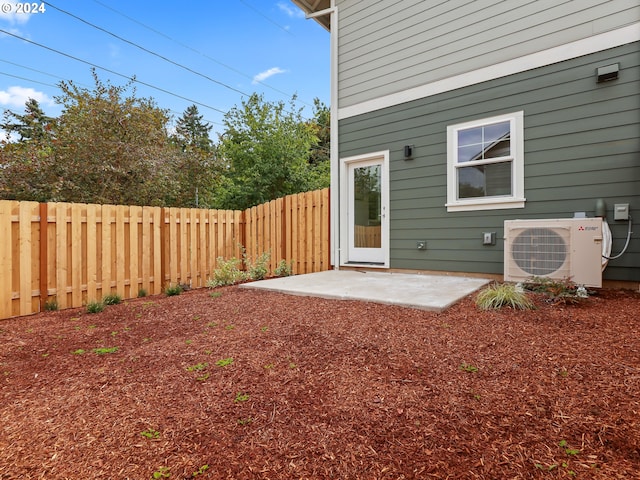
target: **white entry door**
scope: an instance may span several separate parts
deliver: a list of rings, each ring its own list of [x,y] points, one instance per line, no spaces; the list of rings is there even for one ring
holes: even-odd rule
[[[346,190],[347,208],[347,264],[371,264],[381,266],[388,266],[388,239],[387,160],[385,154],[376,154],[371,156],[353,158],[345,160],[347,186]]]

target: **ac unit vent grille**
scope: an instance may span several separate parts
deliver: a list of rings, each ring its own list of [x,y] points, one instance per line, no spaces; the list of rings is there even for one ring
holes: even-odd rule
[[[554,230],[547,228],[526,228],[516,235],[511,246],[511,252],[513,260],[521,270],[532,276],[546,276],[558,271],[565,263],[567,259],[568,249],[565,239]]]

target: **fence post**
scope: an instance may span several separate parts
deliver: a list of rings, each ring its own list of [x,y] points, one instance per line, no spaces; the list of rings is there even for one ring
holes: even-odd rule
[[[39,247],[40,251],[39,274],[40,296],[40,311],[44,311],[48,298],[48,203],[39,203],[40,223],[40,230]]]

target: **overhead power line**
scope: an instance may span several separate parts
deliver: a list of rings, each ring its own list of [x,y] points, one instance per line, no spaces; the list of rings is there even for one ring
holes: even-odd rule
[[[56,79],[59,81],[65,80],[58,75],[53,74],[29,67],[13,62],[1,59],[0,58],[0,62],[10,64],[18,67],[45,75]],[[0,72],[0,75],[2,75],[38,84],[55,88],[59,88],[59,85],[54,85],[28,78],[11,74]],[[203,120],[209,123],[219,125],[224,125],[218,122],[204,118]],[[178,112],[169,108],[168,111],[176,115],[180,115],[184,112]],[[75,84],[82,86],[87,86],[80,83]]]
[[[124,78],[135,83],[137,83],[175,97],[189,102],[218,112],[224,114],[228,113],[217,108],[189,98],[137,79],[137,78],[126,75],[105,67],[101,66],[47,46],[2,29],[0,29],[0,32],[26,42],[37,46],[74,60],[91,66]]]
[[[281,25],[253,6],[244,0],[240,0],[240,2],[257,13],[271,23],[275,25],[287,33],[291,35],[293,35],[287,28]]]
[[[223,82],[214,79],[207,75],[197,71],[189,67],[172,60],[163,55],[159,54],[140,45],[134,42],[124,38],[106,29],[96,25],[52,4],[47,1],[46,5],[90,26],[141,50],[149,54],[157,57],[169,63],[221,86],[240,94],[248,97],[251,94],[248,94]]]
[[[178,40],[136,19],[98,0],[93,0],[94,2],[111,11],[148,30],[184,48],[204,57],[205,58],[247,79],[254,81],[254,76],[250,75],[220,61]],[[255,81],[259,84],[276,92],[281,94],[286,97],[292,97],[293,95],[276,88],[262,81]],[[310,106],[307,102],[301,102],[304,103]]]
[[[1,75],[14,78],[21,80],[27,81],[31,83],[34,83],[50,87],[55,87],[57,86],[53,85],[47,83],[34,80],[19,76],[2,72],[0,72],[0,76]]]

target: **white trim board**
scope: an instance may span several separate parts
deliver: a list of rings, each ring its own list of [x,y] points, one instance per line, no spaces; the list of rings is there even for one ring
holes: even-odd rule
[[[620,46],[640,40],[640,22],[619,29],[596,35],[577,41],[496,64],[416,87],[350,106],[338,108],[338,119],[344,119],[427,97],[464,87],[568,60],[589,54]]]

